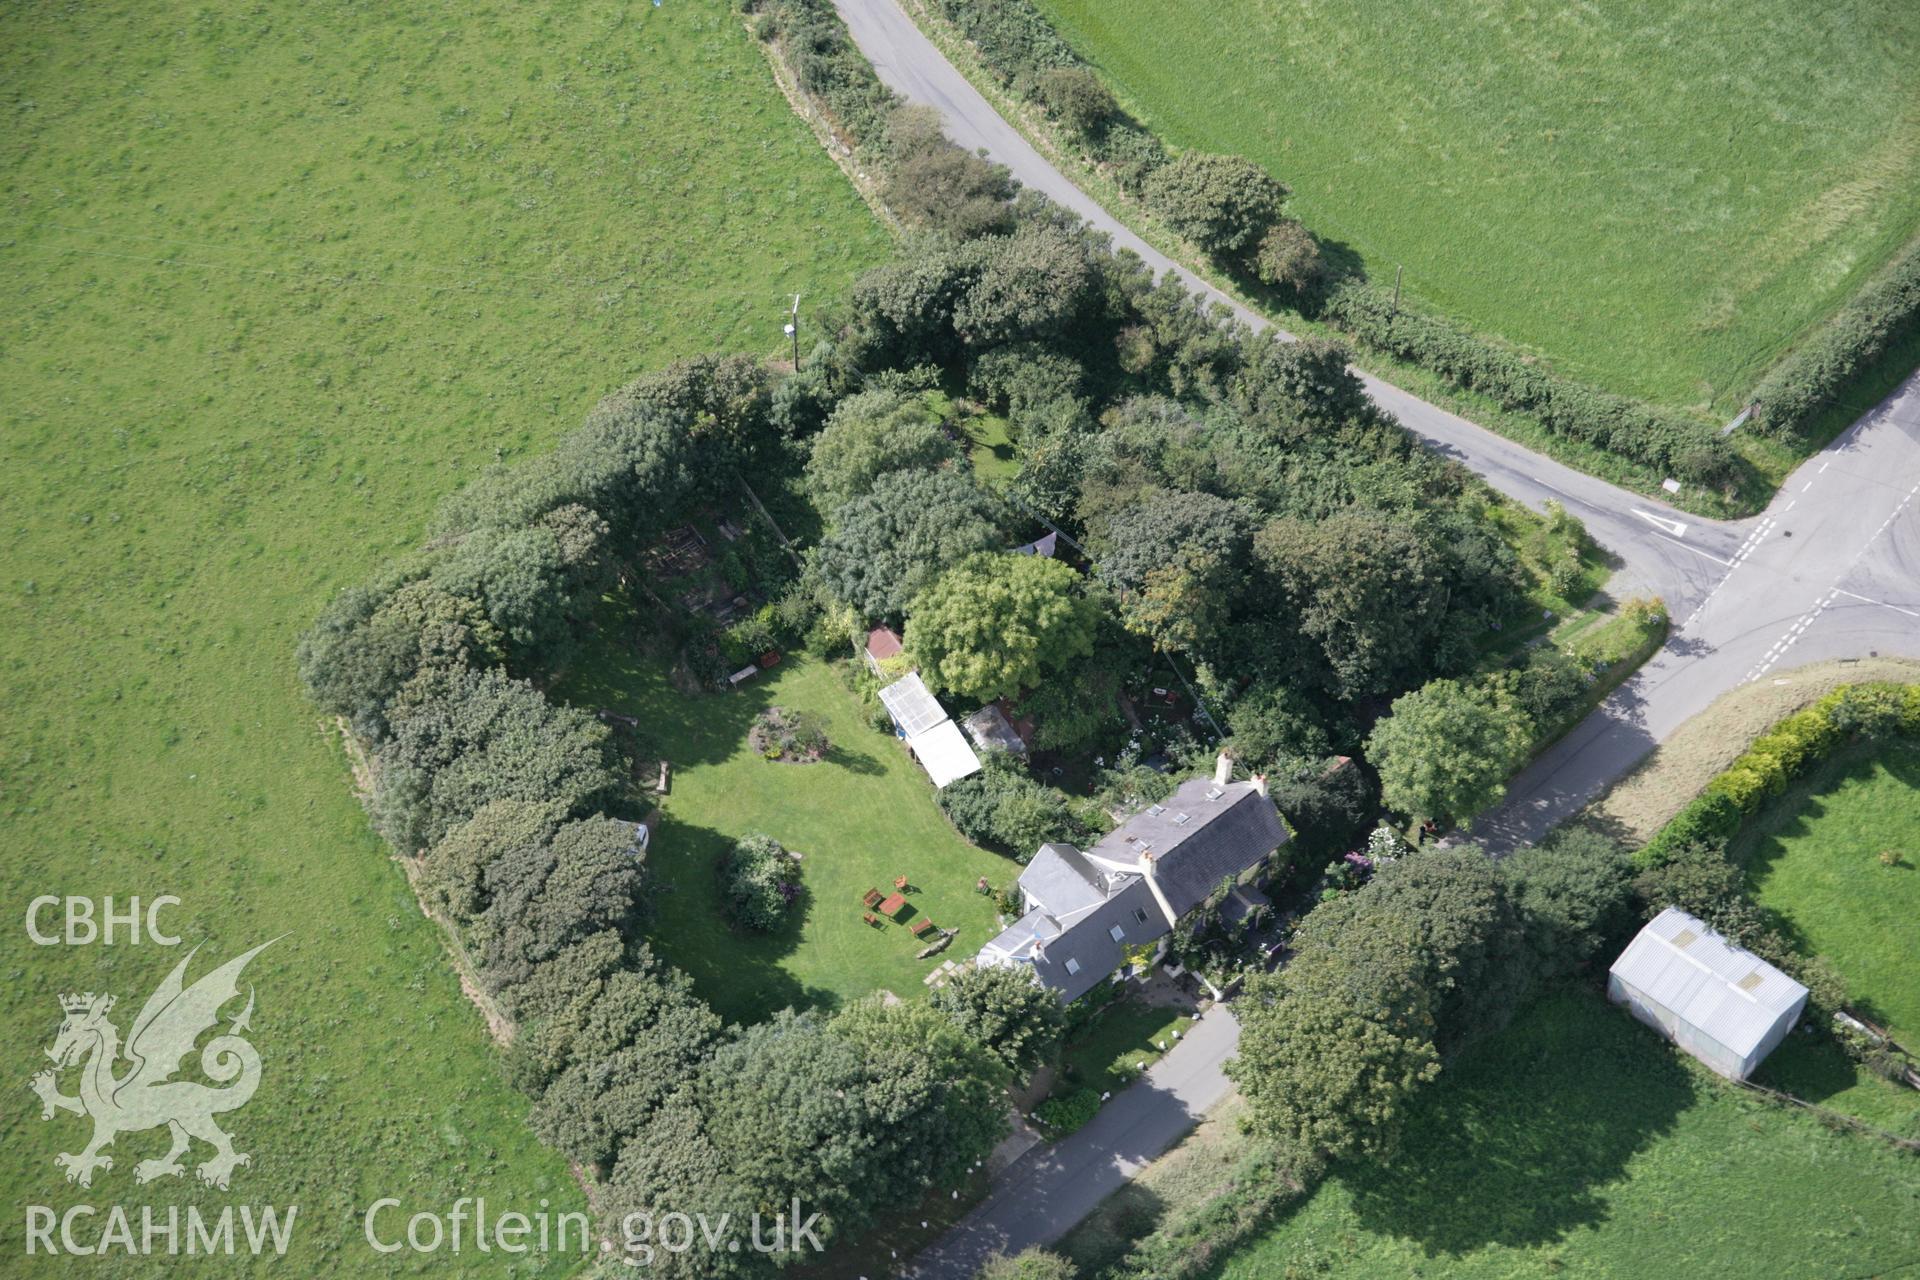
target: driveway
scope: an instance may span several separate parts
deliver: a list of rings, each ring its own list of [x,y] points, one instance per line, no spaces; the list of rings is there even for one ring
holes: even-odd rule
[[[1233,1089],[1221,1069],[1237,1045],[1239,1028],[1228,1007],[1217,1003],[1137,1082],[1111,1099],[1088,1125],[1055,1145],[1038,1147],[1005,1171],[988,1197],[899,1274],[919,1280],[969,1280],[994,1253],[1012,1254],[1057,1240],[1152,1160],[1170,1148]]]

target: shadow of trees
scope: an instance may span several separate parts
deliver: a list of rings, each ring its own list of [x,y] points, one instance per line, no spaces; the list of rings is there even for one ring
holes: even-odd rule
[[[1488,1245],[1524,1247],[1557,1241],[1573,1230],[1606,1221],[1609,1206],[1600,1189],[1624,1176],[1631,1159],[1668,1131],[1695,1099],[1695,1083],[1671,1050],[1652,1033],[1589,992],[1550,995],[1522,1013],[1512,1028],[1458,1059],[1418,1101],[1404,1135],[1401,1153],[1389,1166],[1345,1170],[1357,1214],[1367,1229],[1416,1242],[1428,1255],[1463,1255]]]

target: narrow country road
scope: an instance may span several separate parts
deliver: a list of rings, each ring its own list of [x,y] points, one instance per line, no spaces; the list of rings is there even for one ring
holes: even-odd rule
[[[1239,1028],[1227,1006],[1215,1005],[1190,1029],[1180,1043],[1146,1071],[1141,1079],[1108,1102],[1088,1125],[1058,1143],[1036,1148],[1001,1175],[990,1195],[900,1273],[916,1280],[970,1280],[987,1259],[997,1253],[1011,1254],[1058,1239],[1146,1165],[1175,1143],[1232,1088],[1221,1068],[1238,1043]]]
[[[1574,471],[1360,371],[1371,398],[1432,448],[1469,466],[1497,490],[1537,510],[1550,500],[1561,502],[1620,563],[1608,590],[1616,597],[1659,596],[1674,619],[1668,644],[1594,713],[1511,782],[1505,804],[1475,824],[1472,834],[1497,853],[1536,839],[1624,775],[1675,729],[1723,693],[1753,679],[1784,679],[1800,663],[1878,655],[1920,656],[1920,373],[1795,472],[1763,515],[1734,523],[1704,520]],[[1219,1068],[1238,1040],[1231,1014],[1221,1008],[1209,1014],[1210,1034],[1195,1034],[1104,1109],[1093,1124],[1054,1147],[1037,1149],[1007,1171],[991,1196],[902,1273],[924,1280],[968,1280],[985,1257],[1055,1240],[1229,1092]],[[1057,170],[971,86],[893,0],[834,0],[854,39],[886,85],[910,101],[936,107],[952,140],[1006,165],[1018,181],[1072,210],[1161,275],[1171,272],[1257,330],[1275,327],[1153,249]]]

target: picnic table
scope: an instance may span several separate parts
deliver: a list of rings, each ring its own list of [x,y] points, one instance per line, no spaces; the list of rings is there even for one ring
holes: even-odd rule
[[[879,905],[878,909],[882,914],[890,918],[896,916],[907,904],[906,897],[901,893],[897,892],[885,898]]]

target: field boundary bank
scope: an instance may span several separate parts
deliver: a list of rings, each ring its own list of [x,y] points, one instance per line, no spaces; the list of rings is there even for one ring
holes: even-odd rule
[[[1920,1139],[1907,1138],[1876,1127],[1857,1118],[1813,1103],[1789,1093],[1746,1081],[1735,1081],[1739,1087],[1777,1105],[1801,1108],[1814,1115],[1822,1123],[1831,1127],[1843,1128],[1884,1141],[1900,1150],[1920,1153]]]
[[[1738,686],[1681,726],[1638,767],[1585,809],[1588,822],[1613,830],[1631,842],[1648,843],[1691,801],[1776,724],[1842,687],[1855,684],[1890,683],[1920,684],[1920,661],[1891,657],[1836,660],[1793,669],[1774,681]]]
[[[1570,405],[1602,439],[1621,412],[1642,412],[1664,435],[1684,430],[1686,439],[1674,447],[1675,459],[1710,457],[1715,449],[1727,449],[1728,492],[1694,482],[1675,495],[1661,488],[1671,471],[1558,432],[1523,404],[1510,407],[1485,390],[1457,381],[1447,372],[1374,345],[1352,330],[1292,311],[1285,313],[1286,326],[1305,335],[1344,338],[1368,355],[1366,364],[1401,387],[1523,445],[1588,474],[1711,518],[1740,518],[1764,509],[1792,469],[1841,433],[1852,421],[1819,419],[1814,432],[1738,433],[1754,443],[1750,450],[1729,447],[1721,418],[1667,404],[1628,397],[1539,367],[1522,351],[1485,336],[1447,315],[1401,305],[1398,310],[1477,347],[1483,364],[1509,366],[1517,381],[1549,384],[1541,394],[1522,396],[1553,416],[1564,416]],[[956,68],[1031,144],[1099,202],[1125,214],[1130,229],[1238,302],[1274,320],[1274,308],[1251,294],[1240,276],[1195,253],[1140,199],[1112,179],[1100,160],[1069,140],[1038,105],[1020,94],[1017,83],[1023,71],[999,66],[946,12],[951,0],[896,0]],[[1920,283],[1920,236],[1915,236],[1850,297],[1757,376],[1745,402],[1753,402],[1767,380],[1799,350],[1846,319],[1867,293],[1911,261]],[[1886,361],[1920,336],[1920,309],[1915,309],[1821,404],[1832,411],[1853,403],[1861,389],[1887,380]],[[1028,29],[1045,31],[1036,55],[1098,74],[1028,0],[996,0],[995,9],[1017,12]],[[1357,298],[1389,288],[1355,276],[1331,289],[1325,310],[1339,308],[1344,294]],[[1121,121],[1161,146],[1122,106]],[[1440,351],[1435,358],[1458,365],[1458,352]]]

